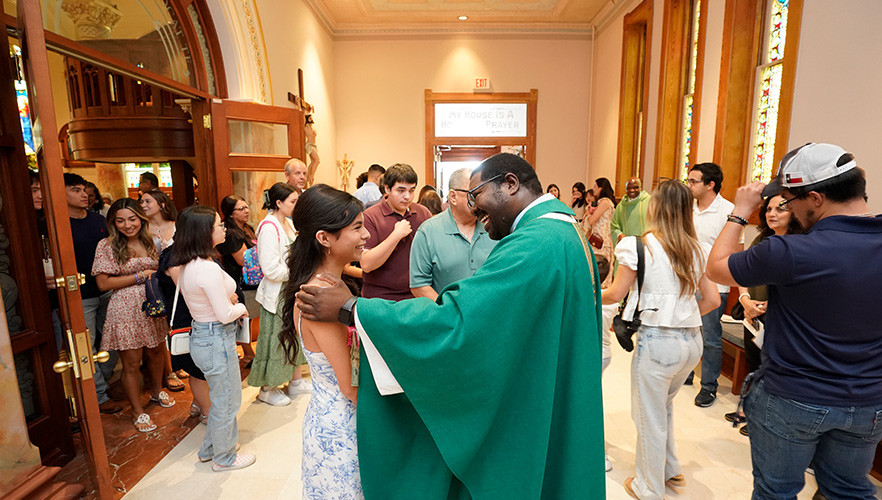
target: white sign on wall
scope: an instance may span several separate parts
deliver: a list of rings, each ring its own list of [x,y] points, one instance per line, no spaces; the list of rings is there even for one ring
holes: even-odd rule
[[[527,103],[435,103],[435,137],[527,137]]]

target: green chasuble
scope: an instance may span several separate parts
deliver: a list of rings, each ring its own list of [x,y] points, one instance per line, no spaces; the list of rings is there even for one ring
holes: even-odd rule
[[[362,351],[357,420],[359,466],[367,500],[522,499],[605,499],[605,484],[601,380],[600,291],[593,257],[574,223],[539,217],[551,212],[573,215],[572,211],[558,200],[539,203],[524,214],[515,231],[500,241],[475,276],[448,285],[435,302],[423,297],[396,302],[378,299],[358,299],[356,310],[360,322],[405,393],[382,397],[377,391],[366,355]]]

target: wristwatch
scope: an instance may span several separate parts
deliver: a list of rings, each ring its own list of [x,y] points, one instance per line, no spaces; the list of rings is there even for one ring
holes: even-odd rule
[[[338,313],[338,321],[345,325],[350,326],[355,326],[355,319],[353,310],[357,300],[357,296],[351,296],[340,309]]]

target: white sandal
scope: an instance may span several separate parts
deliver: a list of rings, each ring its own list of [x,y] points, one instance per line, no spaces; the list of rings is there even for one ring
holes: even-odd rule
[[[157,397],[155,398],[152,396],[150,397],[150,401],[159,403],[163,408],[169,408],[175,405],[175,400],[170,397],[165,391],[160,391]]]
[[[150,432],[156,429],[157,427],[152,421],[149,415],[145,413],[142,413],[135,419],[134,424],[136,428],[139,432]],[[145,425],[148,427],[139,427]]]

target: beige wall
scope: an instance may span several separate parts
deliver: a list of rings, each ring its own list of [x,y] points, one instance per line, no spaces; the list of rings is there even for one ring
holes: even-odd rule
[[[882,51],[882,35],[878,28],[878,19],[882,18],[882,4],[876,0],[851,0],[845,9],[840,3],[806,0],[805,4],[793,104],[789,147],[796,147],[807,142],[830,142],[841,146],[855,155],[859,165],[867,171],[869,205],[875,211],[882,211],[882,93],[879,86],[882,81],[882,65],[878,62]]]
[[[276,106],[290,106],[287,97],[288,92],[298,95],[297,69],[302,68],[304,75],[304,95],[307,101],[315,107],[314,117],[317,134],[316,141],[321,160],[316,176],[316,181],[337,186],[338,178],[335,161],[336,143],[335,105],[334,42],[303,1],[279,0],[267,0],[258,3],[265,42],[269,73],[272,85],[272,103]]]
[[[386,166],[398,162],[410,163],[420,176],[420,185],[425,184],[425,132],[424,91],[429,88],[435,92],[472,92],[474,77],[490,77],[493,92],[528,92],[532,87],[539,90],[536,169],[543,184],[557,183],[565,193],[575,181],[585,181],[587,151],[591,42],[587,40],[480,38],[462,38],[391,40],[337,40],[334,55],[336,82],[335,102],[337,113],[337,153],[340,158],[345,153],[356,162],[353,177],[375,162]]]

